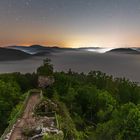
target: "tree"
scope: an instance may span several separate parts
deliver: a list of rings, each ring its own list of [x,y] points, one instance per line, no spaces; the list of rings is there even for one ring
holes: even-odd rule
[[[71,110],[72,110],[74,101],[75,101],[75,97],[77,93],[76,92],[74,89],[75,88],[70,88],[69,87],[68,92],[64,98],[64,100],[67,105],[70,109]]]
[[[101,91],[98,93],[97,104],[98,108],[97,117],[100,121],[100,122],[104,121],[103,122],[108,120],[108,118],[109,120],[112,113],[116,107],[117,102],[116,101],[107,91]]]
[[[40,75],[45,76],[49,76],[53,75],[53,65],[49,62],[51,62],[50,59],[46,58],[43,62],[43,65],[38,68],[37,70],[37,74]]]
[[[13,108],[19,101],[20,99],[20,89],[17,83],[13,82],[12,83],[10,82],[5,82],[0,80],[0,127],[1,125],[0,131],[0,135],[4,129],[8,124],[8,119]]]
[[[137,106],[132,103],[128,103],[123,105],[119,108],[120,109],[114,111],[114,113],[112,117],[113,118],[108,121],[103,123],[99,123],[97,126],[96,133],[97,140],[102,140],[106,139],[111,140],[139,140],[140,136],[140,110],[139,106]]]

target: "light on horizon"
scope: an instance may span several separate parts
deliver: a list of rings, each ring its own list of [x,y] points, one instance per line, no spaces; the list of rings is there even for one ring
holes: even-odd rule
[[[86,51],[98,53],[105,53],[115,48],[92,48],[90,49],[86,49]]]

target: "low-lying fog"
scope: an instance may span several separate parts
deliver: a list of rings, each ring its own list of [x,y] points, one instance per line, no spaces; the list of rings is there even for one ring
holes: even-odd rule
[[[58,71],[66,71],[70,68],[75,71],[78,72],[83,72],[87,73],[91,70],[99,70],[108,74],[110,74],[116,77],[125,77],[130,79],[133,81],[140,82],[140,55],[125,54],[111,53],[99,54],[91,52],[63,52],[61,53],[55,53],[48,57],[52,60],[52,62],[55,70]],[[41,65],[43,60],[46,57],[35,57],[33,58],[24,60],[16,61],[1,61],[0,64],[0,71],[1,73],[10,72],[22,72],[24,73],[29,72],[33,72],[35,71],[37,67]]]

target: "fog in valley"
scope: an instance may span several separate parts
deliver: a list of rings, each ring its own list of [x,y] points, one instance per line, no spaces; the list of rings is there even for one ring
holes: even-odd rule
[[[140,73],[139,75],[140,69],[140,55],[134,54],[129,54],[109,53],[104,53],[104,54],[82,51],[76,52],[72,51],[68,51],[66,52],[54,53],[48,56],[38,56],[23,60],[11,61],[0,61],[0,73],[19,72],[25,73],[29,72],[31,73],[36,71],[36,68],[43,64],[43,60],[47,57],[49,57],[52,61],[52,63],[54,66],[55,71],[67,71],[71,68],[74,71],[79,72],[83,72],[87,73],[91,70],[99,70],[115,77],[124,77],[128,78],[133,81],[138,82],[140,82]]]

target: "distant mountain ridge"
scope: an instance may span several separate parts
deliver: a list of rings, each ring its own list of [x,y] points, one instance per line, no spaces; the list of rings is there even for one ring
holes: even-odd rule
[[[109,48],[105,47],[107,48],[97,47],[86,47],[88,48],[85,47],[83,48],[78,48],[79,50],[92,52],[95,53],[117,53],[132,54],[140,54],[140,48],[135,48],[137,47],[131,48]]]
[[[36,45],[33,45],[29,46],[9,46],[8,48],[22,51],[32,55],[45,53],[47,54],[55,52],[70,51],[88,51],[98,53],[107,53],[112,52],[116,53],[114,52],[119,53],[132,53],[139,54],[140,52],[140,48],[109,48],[105,47],[107,48],[97,47],[90,47],[74,48],[63,48],[56,46],[51,46],[53,47],[47,46]]]
[[[41,53],[45,54],[43,53],[49,54],[50,53],[64,51],[73,50],[75,49],[69,48],[62,48],[55,46],[51,47],[47,46],[35,45],[31,45],[33,46],[27,46],[29,47],[23,46],[9,46],[8,48],[22,51],[32,55],[39,54],[43,54]]]
[[[132,54],[140,54],[140,48],[115,48],[107,52],[108,53],[112,52],[115,53],[119,53]]]
[[[4,47],[0,47],[0,61],[4,61],[19,60],[27,59],[35,56],[47,56],[53,53],[58,53],[64,51],[72,51],[75,49],[69,48],[60,48],[56,46],[52,47],[37,45],[34,45],[30,46],[12,46]]]
[[[58,53],[68,51],[74,51],[74,52],[78,51],[87,52],[87,51],[95,53],[111,53],[132,54],[140,54],[140,48],[108,48],[89,47],[81,48],[62,48],[55,46],[51,47],[47,46],[35,45],[33,45],[28,47],[24,46],[11,46],[0,48],[0,61],[16,60],[20,60],[25,59],[36,56],[46,56],[54,53]]]
[[[19,50],[14,50],[6,48],[0,48],[0,61],[16,60],[26,59],[30,57],[32,56],[30,55],[29,54]]]

